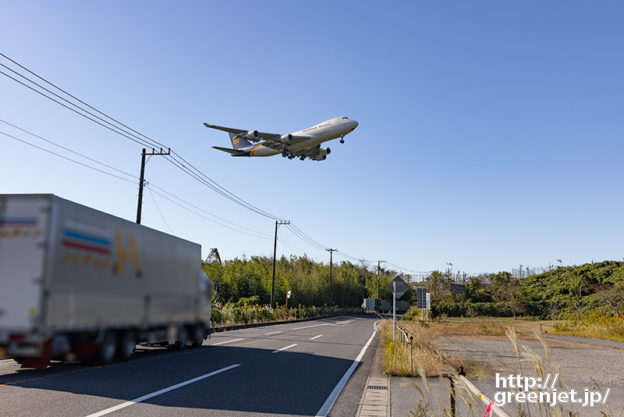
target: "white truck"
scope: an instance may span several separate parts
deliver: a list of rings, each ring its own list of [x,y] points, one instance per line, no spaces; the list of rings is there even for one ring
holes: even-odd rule
[[[212,284],[201,268],[201,246],[196,244],[49,194],[0,195],[0,357],[13,358],[25,367],[46,368],[51,359],[95,361],[105,363],[117,358],[125,360],[131,356],[137,344],[157,344],[180,348],[186,345],[199,346],[210,332]]]

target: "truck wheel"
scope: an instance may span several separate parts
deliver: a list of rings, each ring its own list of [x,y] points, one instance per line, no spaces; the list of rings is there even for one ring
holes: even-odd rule
[[[119,339],[119,343],[117,347],[117,357],[121,360],[125,361],[129,360],[134,351],[136,347],[136,337],[133,331],[127,331],[122,333]]]
[[[186,342],[188,338],[188,333],[185,327],[186,326],[180,326],[178,329],[178,333],[176,342],[172,345],[169,347],[177,350],[183,349],[186,345]]]
[[[98,347],[96,357],[97,362],[104,364],[111,362],[114,358],[117,350],[117,340],[115,333],[108,331],[104,336],[101,342]]]
[[[205,337],[205,331],[203,326],[198,324],[198,325],[193,326],[193,330],[192,345],[193,347],[197,347],[201,346]]]

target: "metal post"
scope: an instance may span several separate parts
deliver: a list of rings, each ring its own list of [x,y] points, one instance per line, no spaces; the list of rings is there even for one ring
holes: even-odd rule
[[[144,147],[142,150],[141,167],[140,171],[139,194],[138,199],[137,214],[136,223],[139,224],[141,223],[142,201],[143,197],[144,177],[145,164],[146,150]]]
[[[396,320],[396,281],[393,281],[393,341],[395,341]]]
[[[413,336],[410,336],[410,365],[411,375],[414,376],[413,361]]]
[[[455,394],[454,382],[453,377],[452,375],[449,375],[450,389],[450,401],[451,413],[451,417],[455,417],[456,413]]]

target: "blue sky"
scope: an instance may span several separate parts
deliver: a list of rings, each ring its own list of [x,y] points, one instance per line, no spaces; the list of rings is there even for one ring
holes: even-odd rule
[[[245,2],[7,2],[2,3],[2,52],[94,106],[174,149],[222,186],[264,210],[290,220],[317,241],[356,257],[387,260],[410,270],[423,271],[448,267],[469,272],[509,270],[520,265],[545,266],[562,258],[564,265],[624,257],[622,214],[624,74],[624,5],[620,2],[495,2],[332,2],[253,1]],[[148,161],[147,180],[221,217],[269,236],[263,239],[231,231],[182,209],[159,196],[146,191],[143,224],[201,243],[204,249],[217,247],[224,258],[272,254],[273,222],[229,202],[176,169],[162,157]],[[49,192],[131,220],[135,219],[137,186],[85,169],[1,135],[0,193]],[[141,147],[58,106],[3,76],[0,80],[0,118],[138,176]],[[323,162],[285,160],[280,157],[251,159],[233,158],[210,147],[231,145],[226,134],[204,128],[202,122],[273,132],[290,132],[343,114],[361,123],[342,145],[331,141],[332,154]],[[327,254],[310,246],[282,228],[277,252],[327,260]],[[49,145],[0,123],[0,130],[51,149]]]

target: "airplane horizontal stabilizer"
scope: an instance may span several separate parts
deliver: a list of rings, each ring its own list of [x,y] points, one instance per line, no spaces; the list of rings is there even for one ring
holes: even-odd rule
[[[238,156],[244,153],[243,151],[235,149],[219,147],[217,146],[213,146],[213,148],[218,150],[232,154],[234,156]]]

